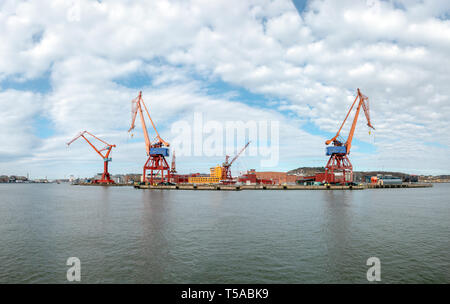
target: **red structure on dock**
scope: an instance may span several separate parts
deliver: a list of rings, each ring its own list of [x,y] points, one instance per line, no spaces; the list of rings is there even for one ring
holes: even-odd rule
[[[104,184],[114,184],[114,182],[110,177],[110,175],[108,171],[108,163],[112,160],[109,156],[113,147],[116,147],[116,145],[111,145],[106,142],[105,141],[86,131],[82,131],[84,132],[81,132],[74,138],[69,142],[67,143],[67,147],[68,146],[81,137],[101,156],[104,162],[104,171],[103,171],[101,179],[97,180],[94,180],[93,183]],[[86,134],[91,136],[95,139],[101,142],[106,145],[105,147],[99,150],[85,137]],[[102,154],[103,151],[106,151],[105,154]]]
[[[275,184],[274,181],[273,181],[269,179],[258,178],[256,173],[255,169],[250,169],[252,170],[247,171],[247,173],[242,175],[238,178],[238,182],[245,184],[266,184],[270,185]]]
[[[368,97],[363,95],[358,88],[356,97],[337,133],[332,139],[326,141],[326,145],[333,144],[332,146],[327,146],[326,151],[326,155],[330,157],[326,166],[323,181],[332,184],[345,184],[353,181],[353,168],[348,156],[350,153],[351,146],[357,122],[361,107],[363,107],[367,122],[367,126],[370,128],[375,129],[372,125],[370,119]],[[349,115],[359,98],[359,101],[354,119],[347,139],[344,144],[344,140],[340,139],[340,133]],[[321,178],[317,176],[316,181]]]

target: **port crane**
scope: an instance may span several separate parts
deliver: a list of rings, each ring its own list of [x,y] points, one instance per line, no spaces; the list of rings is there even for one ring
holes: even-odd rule
[[[232,177],[230,168],[231,166],[234,162],[243,152],[249,145],[250,144],[250,140],[233,158],[230,162],[229,160],[229,156],[227,154],[225,160],[225,161],[222,165],[222,178],[223,182],[230,182],[232,181]]]
[[[362,94],[359,88],[357,90],[357,95],[344,120],[335,136],[331,139],[326,141],[326,155],[330,157],[325,168],[325,181],[328,183],[338,183],[345,184],[349,182],[353,182],[353,168],[348,156],[350,152],[357,122],[361,107],[363,108],[367,121],[367,126],[372,129],[375,130],[371,123],[369,109],[369,104],[368,97]],[[356,103],[359,98],[355,116],[353,120],[347,140],[345,141],[340,137],[340,133],[345,123]],[[332,146],[328,145],[332,144]]]
[[[143,182],[146,183],[155,184],[157,180],[161,183],[170,182],[171,176],[170,168],[165,157],[169,157],[169,148],[170,144],[162,139],[158,132],[146,106],[142,98],[142,91],[140,91],[138,97],[131,101],[131,126],[127,132],[131,132],[135,127],[135,122],[138,111],[139,113],[145,141],[145,145],[148,158],[143,168]],[[150,141],[149,134],[147,130],[143,109],[144,109],[156,134],[156,137],[154,141]],[[150,178],[147,177],[147,170],[150,170]]]
[[[93,183],[104,184],[114,184],[114,181],[110,177],[108,170],[108,163],[113,160],[109,156],[111,152],[113,147],[116,147],[116,145],[112,145],[103,140],[99,138],[87,131],[81,132],[70,141],[66,144],[68,146],[81,137],[101,156],[104,162],[104,170],[101,179],[92,181]],[[95,146],[90,140],[85,136],[88,135],[106,145],[105,147],[99,150]]]

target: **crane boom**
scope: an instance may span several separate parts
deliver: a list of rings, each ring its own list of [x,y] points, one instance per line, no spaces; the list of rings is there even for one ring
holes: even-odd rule
[[[242,153],[249,145],[251,141],[249,141],[240,151],[239,153],[235,155],[235,156],[231,161],[229,164],[231,167],[231,165]]]
[[[170,144],[163,140],[160,136],[153,121],[145,104],[142,99],[142,103],[147,114],[149,118],[155,132],[157,136],[157,144],[159,144],[161,146],[169,147],[170,145]]]
[[[146,147],[147,155],[150,155],[150,149],[154,147],[162,147],[160,146],[168,147],[171,145],[162,139],[159,134],[146,106],[142,98],[142,91],[140,91],[138,97],[132,100],[132,116],[130,130],[129,128],[128,132],[132,131],[135,127],[135,121],[138,110],[139,112],[142,126],[143,130]],[[156,141],[152,143],[150,140],[148,131],[146,125],[142,107],[143,107],[149,119],[156,134]]]
[[[71,144],[79,138],[82,137],[102,158],[107,158],[109,155],[112,147],[116,147],[116,145],[111,145],[109,144],[105,141],[99,138],[91,133],[87,131],[82,131],[84,132],[81,132],[70,141],[67,144],[67,146],[71,146],[69,145]],[[87,134],[98,140],[106,145],[105,147],[99,150],[83,135]],[[107,152],[104,156],[101,152],[103,151],[107,151]]]
[[[354,134],[361,107],[362,105],[367,120],[367,124],[370,128],[375,129],[372,125],[370,118],[368,101],[368,97],[362,94],[359,88],[357,90],[357,95],[348,112],[338,131],[335,136],[331,139],[326,141],[326,145],[329,145],[331,143],[336,143],[342,129],[359,97],[359,101],[354,119],[350,130],[349,135],[344,145],[346,148],[347,154],[349,154],[351,147]],[[340,141],[338,144],[341,145]]]
[[[91,133],[87,131],[82,131],[70,141],[66,144],[69,146],[75,141],[81,137],[82,138],[94,149],[95,152],[101,156],[104,162],[104,171],[100,180],[95,180],[94,183],[110,184],[115,182],[110,178],[110,175],[108,171],[108,162],[112,160],[109,157],[113,147],[116,147],[116,145],[112,145],[101,139]],[[106,145],[105,147],[99,150],[89,139],[85,136],[86,134],[91,136],[95,139]],[[102,153],[103,151],[107,151],[103,154]]]
[[[343,127],[346,121],[354,106],[358,98],[358,95],[357,95],[345,118],[340,127],[338,131],[335,136],[331,139],[326,141],[326,145],[328,145],[333,142],[338,138]]]
[[[358,118],[361,107],[361,105],[364,109],[365,115],[367,120],[367,124],[370,128],[375,129],[371,124],[368,105],[366,105],[366,101],[368,101],[368,97],[365,96],[360,92],[359,87],[357,90],[359,99],[360,99],[354,119],[350,130],[349,135],[345,144],[347,152],[348,155],[350,152],[351,147]]]
[[[229,163],[229,157],[230,156],[226,155],[225,161],[222,165],[222,179],[228,181],[232,180],[231,172],[230,168],[233,163],[242,153],[248,146],[250,144],[250,140],[233,158]]]
[[[67,145],[68,146],[78,139],[80,137],[84,135],[87,131],[82,131],[84,132],[81,132],[70,141],[66,143]]]
[[[147,128],[146,125],[141,105],[142,96],[142,92],[139,92],[139,96],[136,98],[132,100],[132,117],[130,129],[129,128],[128,132],[132,131],[135,127],[135,121],[138,111],[139,111],[141,122],[142,127],[144,135],[144,137],[146,148],[147,155],[151,154],[150,153],[150,141]]]

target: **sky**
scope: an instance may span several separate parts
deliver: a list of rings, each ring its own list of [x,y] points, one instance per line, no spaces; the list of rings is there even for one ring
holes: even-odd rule
[[[386,170],[422,174],[448,174],[450,170],[449,154],[450,130],[450,1],[444,0],[346,1],[229,0],[131,1],[122,0],[30,1],[2,0],[0,7],[0,175],[28,175],[32,178],[90,177],[103,169],[102,159],[85,143],[77,141],[67,148],[66,143],[80,131],[87,130],[117,146],[112,150],[111,174],[141,172],[146,156],[141,126],[138,120],[133,138],[127,131],[130,126],[131,101],[141,91],[162,138],[170,142],[179,135],[173,133],[173,124],[178,121],[192,122],[196,113],[201,113],[205,121],[254,121],[279,122],[279,160],[276,167],[261,167],[262,155],[243,154],[232,167],[234,175],[251,168],[267,171],[285,171],[303,166],[322,166],[326,164],[325,141],[334,136],[355,97],[357,87],[369,98],[371,121],[376,130],[369,134],[364,115],[360,114],[350,157],[355,170]],[[177,154],[177,168],[180,173],[203,172],[224,160],[224,156],[190,156]],[[346,138],[348,122],[342,133]]]

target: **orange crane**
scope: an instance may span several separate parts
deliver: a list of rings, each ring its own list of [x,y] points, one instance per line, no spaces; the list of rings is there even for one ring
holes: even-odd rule
[[[155,184],[157,180],[160,183],[169,183],[171,178],[170,168],[165,158],[169,156],[169,148],[170,144],[162,139],[159,134],[146,106],[142,98],[142,91],[140,91],[138,97],[132,100],[131,119],[131,126],[128,132],[131,132],[135,127],[135,122],[138,111],[139,113],[142,127],[144,135],[146,150],[148,158],[143,168],[143,182],[146,183]],[[151,123],[156,134],[156,139],[152,142],[150,141],[143,113],[143,109],[144,109]],[[147,177],[147,170],[150,170],[150,178]]]
[[[117,147],[114,145],[109,144],[103,140],[90,133],[86,131],[82,131],[84,132],[81,132],[69,142],[67,143],[67,147],[68,146],[81,137],[86,140],[86,141],[102,158],[104,162],[104,170],[102,176],[100,180],[94,180],[93,183],[106,184],[114,184],[114,182],[110,177],[110,175],[108,171],[108,162],[112,161],[112,160],[109,156],[113,147]],[[93,137],[95,139],[106,145],[105,147],[99,150],[87,139],[85,135],[89,135]],[[104,155],[102,152],[105,151]]]
[[[326,141],[327,148],[326,151],[326,155],[330,157],[325,169],[325,181],[328,183],[338,183],[345,184],[349,182],[353,182],[353,168],[348,156],[350,152],[357,122],[361,107],[363,108],[367,121],[367,125],[369,128],[376,129],[372,126],[370,118],[368,97],[362,94],[359,88],[357,90],[357,95],[344,120],[335,136],[331,139]],[[340,133],[345,123],[358,99],[359,99],[354,119],[347,139],[345,142],[340,137]],[[327,146],[332,143],[332,146]]]
[[[250,144],[250,140],[234,157],[231,161],[229,161],[229,157],[230,156],[226,155],[225,161],[222,165],[222,181],[223,183],[227,183],[232,182],[232,177],[230,168],[231,166],[234,162],[243,152],[249,145]]]

